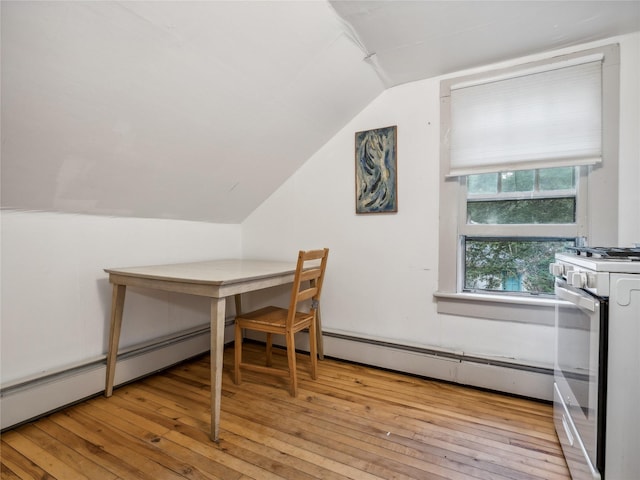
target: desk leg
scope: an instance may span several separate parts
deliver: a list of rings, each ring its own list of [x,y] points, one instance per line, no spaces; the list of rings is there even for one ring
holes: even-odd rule
[[[126,289],[126,285],[113,284],[112,302],[110,324],[110,331],[107,360],[105,396],[109,398],[112,394],[115,374],[115,369],[119,342]]]
[[[226,302],[225,298],[211,298],[211,344],[210,348],[211,368],[211,427],[210,438],[217,443],[219,439],[220,410],[221,402],[222,372],[223,364],[224,335],[225,319],[225,310]]]

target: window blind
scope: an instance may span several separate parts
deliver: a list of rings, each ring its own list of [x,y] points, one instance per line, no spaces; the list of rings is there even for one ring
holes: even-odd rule
[[[596,55],[548,66],[543,70],[526,70],[473,82],[455,84],[451,86],[450,176],[514,170],[595,164],[601,162],[602,112],[602,55]]]

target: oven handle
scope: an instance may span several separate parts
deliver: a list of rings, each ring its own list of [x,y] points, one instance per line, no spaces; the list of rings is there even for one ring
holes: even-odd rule
[[[596,302],[591,298],[587,296],[582,295],[558,286],[556,286],[555,293],[559,299],[568,301],[573,304],[579,306],[588,310],[591,312],[595,312],[596,308]]]

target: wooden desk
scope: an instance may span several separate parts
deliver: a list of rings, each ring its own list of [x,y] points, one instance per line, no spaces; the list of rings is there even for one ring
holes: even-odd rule
[[[200,262],[125,268],[105,269],[113,286],[105,396],[108,397],[112,395],[120,333],[121,329],[126,287],[131,286],[210,297],[211,353],[211,439],[217,441],[219,437],[219,429],[226,297],[293,282],[295,262],[280,262],[256,260],[214,260]]]

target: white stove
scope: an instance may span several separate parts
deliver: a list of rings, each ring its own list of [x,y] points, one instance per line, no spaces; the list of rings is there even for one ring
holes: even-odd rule
[[[610,248],[574,247],[570,253],[557,254],[549,269],[556,278],[555,292],[559,301],[556,307],[556,357],[554,389],[554,419],[558,435],[573,479],[593,479],[624,480],[640,478],[640,348],[640,248]]]
[[[556,277],[564,278],[569,285],[587,290],[594,294],[605,297],[609,297],[610,273],[621,273],[640,274],[640,248],[610,249],[587,247],[572,247],[573,253],[557,254],[555,263],[551,264],[550,271]],[[615,255],[605,253],[607,252],[616,252]]]

